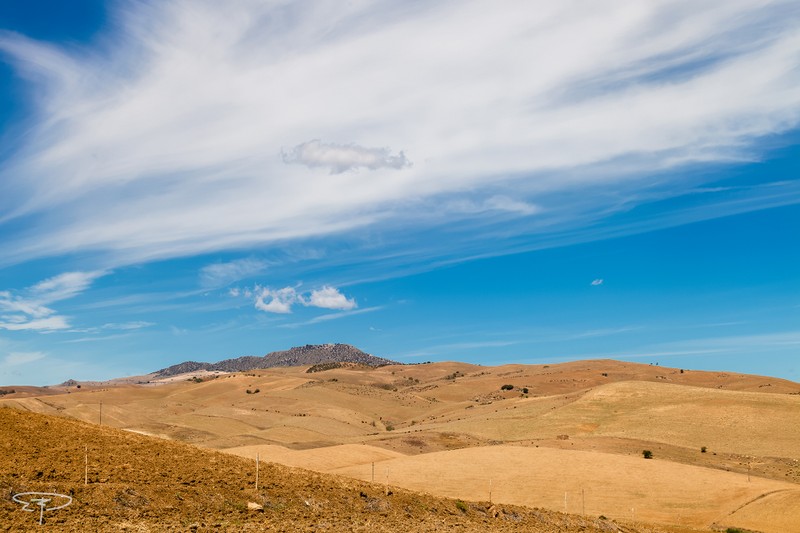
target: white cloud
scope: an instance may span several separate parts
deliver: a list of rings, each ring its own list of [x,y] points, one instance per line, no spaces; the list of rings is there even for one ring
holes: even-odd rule
[[[328,168],[333,175],[362,167],[372,170],[376,170],[382,168],[401,169],[411,164],[402,151],[397,155],[392,155],[389,148],[367,148],[353,143],[347,144],[325,143],[315,139],[296,146],[290,150],[282,152],[283,161],[288,164],[301,164],[310,168],[323,167]]]
[[[256,309],[271,313],[286,314],[291,313],[291,309],[294,304],[298,302],[298,295],[294,288],[290,287],[286,287],[281,289],[275,290],[268,288],[262,288],[256,290],[255,303]]]
[[[255,308],[259,310],[272,313],[285,314],[291,313],[294,305],[347,311],[356,308],[357,304],[355,300],[344,295],[336,288],[326,285],[319,289],[315,289],[306,293],[299,292],[293,287],[286,287],[279,289],[257,286],[252,291],[246,290],[242,292],[238,289],[230,291],[231,296],[236,297],[242,295],[248,298],[253,297]]]
[[[92,283],[96,279],[104,275],[104,271],[93,271],[91,272],[68,272],[44,280],[36,284],[29,289],[34,296],[49,303],[70,298],[86,290]]]
[[[12,352],[5,357],[3,361],[4,365],[13,366],[27,364],[44,358],[45,354],[41,352]]]
[[[91,272],[68,272],[44,280],[16,294],[9,291],[0,291],[0,311],[9,312],[13,314],[0,315],[0,329],[15,331],[29,330],[48,331],[66,329],[70,328],[68,320],[64,317],[57,315],[55,310],[47,306],[53,303],[74,297],[87,289],[95,279],[106,273],[101,271]]]
[[[312,291],[309,298],[303,301],[304,305],[328,309],[345,310],[354,309],[357,305],[355,300],[348,298],[337,289],[329,286],[324,286],[323,288]]]
[[[31,85],[34,109],[14,156],[0,171],[0,225],[25,216],[25,230],[3,233],[3,264],[75,252],[98,252],[115,265],[322,236],[380,224],[407,230],[411,220],[423,224],[455,195],[513,189],[520,194],[487,202],[512,214],[548,216],[546,228],[581,226],[575,219],[596,221],[620,200],[617,194],[594,194],[624,187],[635,205],[652,184],[652,173],[682,165],[749,160],[758,155],[760,141],[796,128],[800,119],[800,15],[791,1],[648,2],[605,0],[577,9],[573,2],[506,1],[501,8],[491,1],[388,3],[198,1],[119,2],[119,32],[99,41],[105,49],[59,48],[9,33],[0,34],[0,48]],[[465,210],[445,213],[450,217],[482,219],[492,213]],[[406,166],[406,157],[376,145],[413,153],[414,166]],[[280,158],[281,147],[316,138],[284,153],[291,166]],[[327,177],[305,167],[317,165],[335,172]],[[560,199],[571,193],[582,209]],[[530,234],[530,226],[520,223],[518,234]],[[370,168],[371,172],[343,172],[353,168]],[[474,230],[463,239],[475,242]]]
[[[591,283],[592,286],[599,286],[603,284],[604,282],[604,280],[600,278],[596,278],[598,279],[594,279]]]
[[[268,265],[265,261],[254,259],[241,259],[225,263],[217,263],[205,266],[201,269],[200,274],[201,284],[205,287],[223,287],[232,283],[264,272]]]

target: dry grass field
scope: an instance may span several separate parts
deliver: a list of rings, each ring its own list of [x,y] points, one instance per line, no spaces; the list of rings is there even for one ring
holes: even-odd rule
[[[566,491],[568,511],[623,520],[635,520],[681,528],[738,527],[768,533],[800,530],[800,384],[773,378],[721,372],[706,372],[603,360],[552,365],[483,367],[461,363],[442,363],[376,368],[343,368],[309,374],[302,368],[282,368],[234,374],[186,376],[138,385],[120,382],[48,390],[49,395],[9,394],[0,403],[24,410],[66,416],[98,424],[102,424],[242,455],[370,481],[374,462],[377,483],[383,482],[388,467],[391,484],[438,495],[487,501],[491,482],[493,501],[563,511]],[[641,457],[644,449],[654,452],[652,461]]]
[[[258,487],[255,478],[255,463],[232,455],[203,450],[188,445],[63,418],[0,408],[0,493],[0,531],[4,531],[141,532],[186,531],[387,531],[523,531],[536,533],[582,531],[589,533],[616,531],[621,527],[627,532],[666,533],[664,529],[617,524],[612,521],[511,506],[449,500],[391,487],[389,495],[383,486],[271,464],[260,464]],[[40,492],[70,495],[73,499],[71,506],[47,512],[43,526],[38,525],[38,512],[26,512],[11,496],[23,492]]]

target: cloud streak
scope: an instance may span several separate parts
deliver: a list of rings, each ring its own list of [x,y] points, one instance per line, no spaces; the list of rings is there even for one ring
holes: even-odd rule
[[[67,318],[59,315],[49,306],[56,302],[74,297],[88,289],[94,280],[106,274],[102,271],[90,272],[68,272],[46,279],[20,292],[0,291],[0,313],[4,312],[9,314],[0,314],[0,329],[5,329],[11,331],[22,331],[26,330],[47,331],[68,329],[70,326]]]
[[[223,263],[216,263],[208,265],[202,268],[200,274],[201,285],[205,287],[223,287],[246,278],[263,273],[267,267],[267,262],[255,259],[241,259]]]

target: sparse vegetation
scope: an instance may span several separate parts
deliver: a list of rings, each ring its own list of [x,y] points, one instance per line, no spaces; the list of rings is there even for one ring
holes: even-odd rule
[[[14,394],[16,391],[13,389],[0,389],[0,396],[3,396],[9,394]]]
[[[463,513],[466,514],[468,510],[467,506],[463,501],[459,500],[457,500],[455,504],[457,509]]]
[[[705,453],[707,452],[707,448],[706,446],[702,446],[700,449],[701,453]]]
[[[505,384],[501,386],[501,390],[512,390],[514,389],[514,385],[510,384]]]
[[[524,394],[528,394],[529,393],[529,389],[527,387],[523,387],[522,389],[522,393]]]
[[[653,458],[653,454],[651,450],[643,450],[642,454],[645,459],[651,459]]]
[[[340,368],[346,365],[340,362],[325,362],[323,363],[315,364],[306,370],[306,373],[313,373],[325,371]]]
[[[249,389],[247,389],[246,392],[248,394],[256,394],[260,392],[260,389],[257,388],[253,390]]]

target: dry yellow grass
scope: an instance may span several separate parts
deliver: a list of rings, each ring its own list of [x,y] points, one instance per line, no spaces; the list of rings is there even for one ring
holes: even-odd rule
[[[800,490],[787,490],[766,494],[748,503],[733,513],[727,520],[743,528],[748,528],[761,531],[765,533],[782,533],[800,531],[798,523],[800,515]]]
[[[800,396],[731,391],[648,382],[620,382],[602,386],[587,392],[577,400],[558,405],[564,397],[549,397],[512,400],[511,408],[496,412],[493,406],[476,407],[472,416],[446,424],[446,429],[507,441],[553,437],[557,435],[622,437],[670,444],[697,449],[704,445],[713,450],[760,456],[796,457],[800,447]]]
[[[256,486],[253,461],[186,445],[61,418],[0,408],[0,531],[118,532],[209,531],[241,532],[246,531],[326,531],[391,532],[401,531],[438,532],[455,530],[543,533],[582,531],[588,533],[601,533],[617,529],[613,522],[514,507],[457,502],[396,489],[387,495],[381,486],[262,462],[260,483]],[[70,494],[74,499],[69,507],[44,513],[45,525],[39,527],[37,514],[26,512],[11,496],[27,492]],[[663,529],[635,528],[630,533],[661,533]],[[88,457],[88,484],[84,483],[84,457]]]
[[[512,504],[564,510],[564,497],[566,492],[568,512],[580,513],[584,511],[591,516],[603,515],[618,519],[636,519],[649,522],[708,527],[714,522],[731,526],[743,526],[746,508],[732,515],[738,508],[764,494],[781,491],[788,496],[780,503],[786,507],[797,504],[800,487],[790,483],[754,478],[749,481],[745,475],[661,461],[602,453],[500,445],[456,450],[392,459],[376,464],[382,482],[388,468],[390,483],[415,490],[427,491],[454,498],[488,499],[491,489],[493,501]],[[371,465],[358,465],[329,471],[369,481]],[[774,533],[800,530],[800,513],[784,519],[788,529],[773,528]],[[762,518],[765,512],[746,514],[750,525],[757,524],[759,530],[766,531]],[[763,509],[780,509],[778,504]]]
[[[368,465],[379,462],[404,457],[403,454],[372,446],[360,444],[348,444],[336,446],[303,450],[292,450],[281,446],[269,445],[257,445],[236,447],[223,450],[228,453],[255,460],[258,456],[262,460],[324,472],[332,472],[341,468],[352,467],[356,465]]]
[[[795,512],[797,485],[784,482],[800,482],[800,384],[768,377],[692,371],[603,360],[554,365],[483,367],[456,362],[376,368],[342,368],[308,375],[303,368],[283,368],[220,376],[199,383],[182,379],[159,385],[99,384],[41,397],[5,397],[0,404],[98,423],[101,401],[104,424],[251,457],[260,452],[264,459],[367,479],[375,461],[377,482],[388,464],[392,482],[438,494],[481,499],[488,498],[488,479],[492,479],[494,499],[563,510],[563,492],[568,491],[568,508],[576,512],[582,488],[586,494],[586,513],[631,518],[635,507],[637,519],[707,528],[714,522],[764,531],[786,531],[784,514]],[[653,449],[656,460],[642,460],[641,449]],[[458,465],[462,479],[440,471]],[[750,468],[754,481],[743,484]]]

